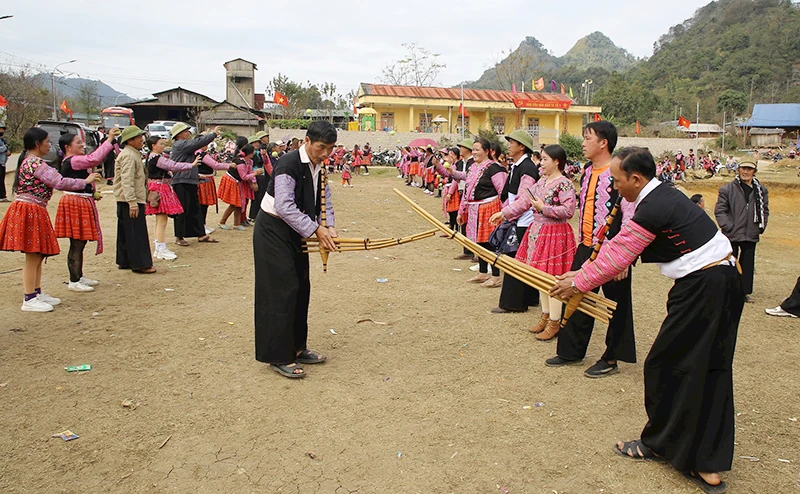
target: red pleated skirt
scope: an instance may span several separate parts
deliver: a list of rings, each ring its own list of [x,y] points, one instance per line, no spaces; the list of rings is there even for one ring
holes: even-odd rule
[[[14,201],[6,212],[0,223],[0,250],[7,251],[15,251],[27,253],[36,253],[48,256],[58,255],[61,251],[46,208],[35,204],[19,201]]]
[[[209,206],[217,204],[217,191],[215,182],[213,178],[206,182],[201,182],[198,186],[198,190],[199,202],[201,205],[205,205]]]
[[[564,223],[553,223],[542,225],[538,235],[536,238],[530,265],[537,269],[553,275],[561,275],[571,270],[576,248],[575,237],[573,230],[569,223]],[[529,235],[525,234],[520,244],[517,259],[523,262],[527,262],[526,255],[529,249],[528,241]]]
[[[409,174],[412,175],[419,175],[420,173],[420,166],[418,162],[411,162],[409,170]]]
[[[154,181],[152,181],[147,184],[148,191],[157,191],[160,195],[159,207],[155,208],[151,207],[148,202],[145,211],[146,215],[151,215],[164,214],[174,216],[181,214],[184,210],[178,198],[170,184]]]
[[[444,209],[447,213],[458,211],[460,204],[460,191],[456,191],[451,197],[449,201],[445,202]]]
[[[226,203],[235,207],[242,207],[242,195],[240,187],[236,180],[226,174],[221,177],[221,179],[218,191],[217,191],[219,199]]]
[[[477,237],[475,241],[478,243],[484,243],[488,242],[491,235],[495,228],[489,221],[492,215],[500,211],[501,209],[501,201],[499,199],[480,205],[478,210],[478,214]]]
[[[94,209],[93,198],[64,194],[59,201],[55,222],[55,234],[57,238],[69,238],[78,240],[93,241],[97,241],[99,237],[99,233],[95,216]]]

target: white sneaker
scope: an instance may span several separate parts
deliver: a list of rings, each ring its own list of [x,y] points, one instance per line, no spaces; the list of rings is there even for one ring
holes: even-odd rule
[[[93,287],[82,283],[81,281],[77,282],[69,282],[68,289],[72,291],[79,292],[89,292],[94,291]]]
[[[167,250],[163,251],[157,251],[155,254],[155,258],[160,260],[164,260],[171,261],[177,259],[177,255],[174,252]]]
[[[61,304],[61,300],[55,297],[53,297],[45,293],[40,293],[37,298],[42,301],[49,305],[54,306]]]
[[[207,235],[209,235],[215,231],[216,231],[216,229],[205,226],[204,228],[206,236]]]
[[[31,312],[49,312],[54,310],[53,306],[41,300],[37,297],[23,302],[21,309],[22,311]]]
[[[778,306],[774,308],[768,308],[764,311],[769,315],[780,317],[788,317],[795,318],[799,317],[784,310],[783,310],[781,306]]]
[[[469,268],[471,270],[469,271],[478,272],[479,270],[479,264],[475,264],[477,265],[474,265]]]
[[[99,285],[99,281],[91,279],[85,277],[81,277],[79,281],[81,283],[88,286],[92,287],[97,286]]]

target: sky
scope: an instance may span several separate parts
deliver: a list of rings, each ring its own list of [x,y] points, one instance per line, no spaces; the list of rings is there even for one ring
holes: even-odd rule
[[[710,0],[686,0],[667,2],[638,0],[547,2],[495,0],[491,2],[467,0],[453,1],[409,0],[396,2],[335,0],[321,1],[297,0],[288,3],[268,1],[163,1],[141,0],[124,8],[120,2],[41,0],[32,4],[23,0],[0,1],[0,16],[13,14],[13,18],[0,20],[0,70],[28,65],[49,73],[56,64],[75,59],[76,63],[60,66],[66,74],[100,80],[138,100],[179,85],[221,101],[225,98],[224,62],[240,57],[257,64],[256,92],[264,92],[271,79],[280,72],[296,82],[334,83],[341,94],[357,89],[360,82],[381,82],[381,68],[405,56],[402,43],[416,43],[440,55],[440,60],[446,64],[437,81],[446,87],[477,78],[529,35],[535,37],[557,57],[567,52],[578,39],[599,30],[638,58],[651,56],[653,43],[671,27],[684,21]]]

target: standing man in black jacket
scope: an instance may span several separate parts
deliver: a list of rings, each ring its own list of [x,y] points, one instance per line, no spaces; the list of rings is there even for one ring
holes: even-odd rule
[[[737,178],[720,188],[717,202],[715,208],[715,216],[721,230],[730,241],[733,249],[733,255],[737,257],[742,269],[742,279],[747,302],[751,302],[751,296],[753,289],[755,255],[756,245],[766,228],[769,216],[768,191],[755,177],[757,166],[754,162],[744,162],[739,165]]]

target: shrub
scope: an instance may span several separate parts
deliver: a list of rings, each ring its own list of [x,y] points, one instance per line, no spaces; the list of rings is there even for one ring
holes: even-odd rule
[[[579,137],[566,133],[562,133],[559,138],[559,145],[567,152],[568,159],[573,160],[585,160],[582,149],[582,141]]]
[[[307,129],[309,124],[313,120],[307,119],[277,119],[275,120],[270,120],[268,125],[272,128],[289,129]]]

